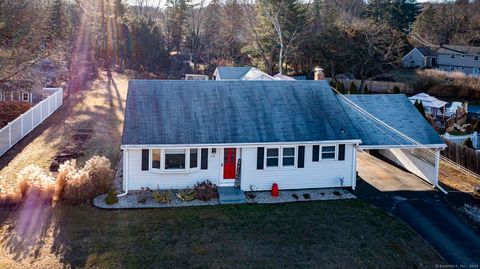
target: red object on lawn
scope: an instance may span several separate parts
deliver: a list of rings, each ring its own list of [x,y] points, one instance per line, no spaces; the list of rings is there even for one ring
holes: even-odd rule
[[[276,198],[279,196],[279,190],[278,185],[277,183],[273,183],[272,188],[272,195],[275,199]]]

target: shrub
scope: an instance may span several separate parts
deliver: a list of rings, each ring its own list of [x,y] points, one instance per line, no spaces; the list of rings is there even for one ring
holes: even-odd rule
[[[63,201],[72,204],[78,204],[83,203],[94,197],[95,191],[93,182],[90,180],[89,173],[86,171],[78,168],[75,160],[71,160],[66,162],[59,167],[59,173],[57,177],[57,186],[56,197],[58,197]]]
[[[336,88],[341,94],[345,94],[345,89],[343,83],[341,81],[337,81],[335,89]]]
[[[196,192],[190,189],[185,189],[187,190],[179,191],[176,195],[180,201],[184,202],[187,201],[193,201],[196,197]]]
[[[41,168],[35,165],[29,165],[20,171],[17,176],[17,186],[16,184],[17,191],[22,199],[23,201],[27,197],[33,197],[40,202],[45,203],[51,203],[54,195],[55,189],[55,179],[51,175],[47,175]]]
[[[371,92],[370,92],[367,84],[366,83],[363,90],[364,94],[371,94]]]
[[[463,145],[467,147],[467,148],[474,149],[475,149],[473,145],[473,143],[471,139],[470,138],[470,137],[466,139]]]
[[[394,94],[400,94],[401,91],[399,87],[398,86],[394,86],[392,92]]]
[[[110,189],[107,194],[105,201],[107,205],[112,205],[118,203],[117,191],[116,193],[115,189]]]
[[[358,89],[355,83],[352,81],[350,85],[349,92],[351,94],[356,94],[358,91]]]
[[[21,196],[19,192],[15,189],[5,176],[0,176],[0,208],[9,207],[17,205],[21,200]]]
[[[90,179],[93,183],[95,192],[94,195],[98,195],[107,192],[111,188],[113,181],[113,175],[114,177],[113,170],[110,168],[111,164],[110,160],[105,157],[94,156],[87,161],[83,169],[89,174]]]
[[[152,196],[154,201],[161,204],[165,204],[170,202],[172,197],[172,193],[168,191],[166,191],[162,192],[158,190],[159,191],[153,191]]]
[[[61,200],[71,204],[78,204],[90,201],[93,198],[98,195],[106,192],[111,188],[113,180],[113,171],[110,167],[110,161],[104,157],[95,156],[88,160],[82,170],[78,168],[75,160],[68,161],[61,165],[60,165],[56,183],[55,200]]]
[[[441,97],[468,98],[471,99],[480,99],[480,80],[478,77],[468,76],[461,72],[448,72],[434,69],[416,70],[417,80],[415,87],[418,91],[428,92],[429,94]]]
[[[207,181],[209,180],[198,183],[194,186],[194,190],[196,194],[196,198],[202,201],[208,201],[212,199],[217,198],[218,195],[217,190],[217,186],[209,181]]]

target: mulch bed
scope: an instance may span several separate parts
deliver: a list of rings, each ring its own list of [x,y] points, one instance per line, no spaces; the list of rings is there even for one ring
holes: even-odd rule
[[[50,166],[49,170],[52,172],[58,172],[59,166],[67,161],[78,158],[84,155],[85,145],[91,138],[93,131],[92,129],[77,129],[75,134],[72,135],[73,142],[69,143],[62,147],[55,157]]]

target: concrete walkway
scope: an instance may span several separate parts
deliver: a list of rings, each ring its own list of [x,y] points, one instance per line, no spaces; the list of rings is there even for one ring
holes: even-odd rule
[[[238,188],[232,187],[218,187],[219,203],[222,204],[244,204],[246,203],[246,199],[245,194],[243,191]]]
[[[358,167],[359,177],[357,188],[354,192],[356,196],[380,207],[386,211],[395,214],[408,224],[424,238],[448,261],[453,265],[459,266],[468,266],[461,268],[475,268],[470,266],[480,266],[480,235],[460,219],[444,200],[443,195],[430,187],[420,179],[400,169],[386,163],[374,157],[361,155],[359,159]]]

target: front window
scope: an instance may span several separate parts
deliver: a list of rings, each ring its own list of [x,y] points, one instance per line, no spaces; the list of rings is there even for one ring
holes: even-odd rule
[[[165,152],[165,170],[183,170],[185,169],[186,159],[186,150],[184,149],[167,149]]]
[[[454,59],[456,57],[454,56],[456,55],[452,54],[451,53],[450,58]]]
[[[474,60],[478,61],[479,60],[479,56],[474,56]]]
[[[153,149],[152,152],[152,168],[155,169],[160,169],[161,167],[161,153],[160,149]]]
[[[198,149],[190,149],[190,168],[197,168],[198,166]]]
[[[336,147],[334,146],[322,146],[321,157],[322,155],[322,160],[327,159],[335,159],[336,157]]]
[[[283,155],[282,162],[283,166],[294,166],[295,154],[295,148],[291,147],[293,148],[283,148]]]
[[[29,94],[27,93],[23,93],[22,95],[22,99],[23,101],[27,101],[28,102],[30,98],[29,99]]]
[[[269,167],[278,167],[279,159],[279,149],[277,148],[268,148],[266,154],[267,154],[266,159],[266,166]]]

